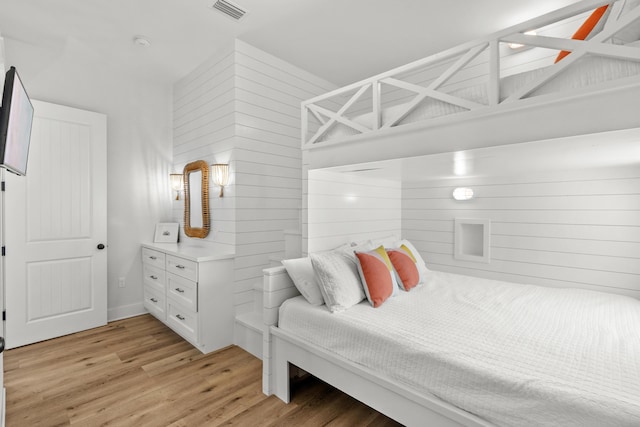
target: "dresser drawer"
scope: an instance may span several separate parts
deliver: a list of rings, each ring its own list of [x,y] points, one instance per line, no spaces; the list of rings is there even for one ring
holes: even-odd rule
[[[160,320],[165,321],[166,319],[166,302],[164,292],[160,292],[156,291],[153,287],[146,285],[144,287],[144,301],[143,305],[150,313]]]
[[[166,293],[168,298],[172,299],[177,303],[195,312],[198,312],[197,301],[197,283],[171,273],[167,273],[166,288]]]
[[[144,285],[155,289],[163,294],[164,294],[166,284],[165,271],[162,269],[148,265],[143,265]]]
[[[173,300],[169,299],[167,302],[167,317],[166,321],[169,326],[185,338],[193,343],[198,342],[197,314],[196,313],[181,306],[175,303]]]
[[[154,266],[161,269],[165,269],[165,254],[161,252],[146,248],[142,247],[143,264],[150,265]]]
[[[198,270],[197,263],[193,261],[178,257],[170,255],[166,255],[166,271],[172,273],[190,280],[196,282],[198,281]]]

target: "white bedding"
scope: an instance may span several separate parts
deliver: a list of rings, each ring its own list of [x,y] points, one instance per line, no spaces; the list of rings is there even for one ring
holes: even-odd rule
[[[365,301],[341,313],[330,314],[325,306],[311,306],[301,297],[286,301],[280,309],[279,324],[280,328],[426,394],[430,394],[497,425],[512,426],[548,425],[559,426],[640,426],[640,301],[627,297],[574,289],[557,289],[507,283],[439,272],[430,272],[427,283],[391,299],[379,308],[373,308]]]
[[[598,56],[585,56],[577,61],[571,66],[529,96],[557,93],[568,90],[585,87],[617,79],[621,79],[636,75],[640,77],[640,63]],[[464,108],[428,97],[423,101],[408,115],[401,121],[400,125],[458,113],[468,111]],[[545,67],[502,78],[500,84],[501,101],[506,98],[517,90],[530,82],[546,71]],[[488,106],[487,88],[485,83],[473,85],[448,92],[449,94]],[[320,141],[325,141],[358,134],[359,132],[345,125],[337,124],[326,132]],[[394,119],[404,108],[404,104],[383,108],[382,115],[382,124]],[[372,127],[372,112],[351,117],[351,120],[368,128]],[[640,47],[640,41],[627,44],[632,47]]]

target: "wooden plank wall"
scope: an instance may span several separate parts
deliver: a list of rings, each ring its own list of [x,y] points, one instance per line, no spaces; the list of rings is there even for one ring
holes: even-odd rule
[[[173,156],[174,172],[181,173],[187,163],[197,160],[203,160],[210,164],[218,162],[230,164],[230,172],[233,177],[236,166],[233,151],[235,144],[235,52],[232,46],[214,55],[174,85],[173,114]],[[184,217],[184,198],[173,202],[173,219],[180,222],[180,240],[184,242],[196,241],[200,244],[209,246],[213,249],[235,250],[235,184],[233,180],[225,190],[225,195],[223,199],[218,198],[219,188],[211,185],[210,192],[211,232],[207,239],[190,239],[183,234]]]
[[[564,287],[580,287],[624,294],[640,297],[640,169],[621,166],[613,169],[572,171],[506,178],[492,177],[473,179],[443,179],[420,182],[404,183],[402,191],[402,235],[411,240],[433,269],[515,282]],[[454,260],[454,221],[455,217],[470,218],[487,218],[491,220],[491,262],[487,264]],[[474,189],[475,198],[466,202],[455,201],[451,196],[453,188],[465,185]]]
[[[284,230],[300,230],[301,224],[302,185],[301,132],[300,103],[304,100],[333,89],[335,86],[309,73],[241,41],[236,41],[236,143],[234,152],[236,163],[236,296],[237,313],[251,311],[253,300],[252,290],[255,285],[262,282],[262,270],[269,266],[270,258],[282,258],[285,252]]]
[[[323,170],[311,170],[309,173],[307,201],[308,200],[307,234],[305,234],[307,252],[313,252],[331,249],[348,242],[356,242],[395,235],[399,237],[401,232],[401,183],[396,181]]]
[[[262,281],[262,269],[269,267],[270,259],[284,256],[284,230],[300,230],[301,217],[302,181],[300,102],[333,89],[334,85],[237,39],[227,50],[216,54],[176,84],[174,91],[174,169],[179,172],[187,162],[202,159],[210,163],[230,163],[231,181],[222,199],[218,198],[219,188],[211,183],[210,194],[212,229],[208,237],[197,242],[216,248],[228,247],[236,252],[235,265],[234,302],[237,314],[253,310],[253,287]],[[175,202],[173,218],[182,222],[183,203]],[[182,236],[184,241],[196,240]]]

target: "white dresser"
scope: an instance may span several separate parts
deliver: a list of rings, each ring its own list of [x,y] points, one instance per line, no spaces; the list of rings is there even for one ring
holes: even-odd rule
[[[215,253],[208,249],[191,245],[150,243],[142,245],[143,272],[144,278],[144,306],[152,314],[204,353],[210,352],[233,344],[234,313],[233,302],[233,253]]]

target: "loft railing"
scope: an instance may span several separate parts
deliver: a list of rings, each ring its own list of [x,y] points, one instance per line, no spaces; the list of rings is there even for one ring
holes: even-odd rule
[[[426,99],[434,99],[459,107],[465,112],[518,101],[525,98],[587,54],[640,62],[640,47],[614,44],[609,42],[614,35],[632,25],[640,25],[640,6],[621,14],[626,0],[603,1],[599,0],[585,0],[501,31],[481,40],[467,43],[316,97],[302,103],[302,146],[307,149],[324,142],[322,138],[336,125],[344,125],[356,133],[364,134],[397,126]],[[572,53],[546,69],[542,73],[507,96],[500,93],[501,67],[500,43],[512,43],[561,51],[568,51]],[[603,29],[587,41],[555,37],[525,34],[532,29],[542,28],[593,10],[607,4],[611,6]],[[445,83],[462,71],[479,55],[488,51],[488,59],[484,78],[487,90],[487,103],[480,103],[440,90]],[[402,105],[394,114],[383,121],[383,84],[414,93],[412,99]],[[402,76],[439,64],[443,64],[453,61],[439,76],[424,85],[407,82]],[[371,97],[368,112],[371,117],[367,124],[355,121],[346,115],[355,104],[363,102],[365,94]]]

